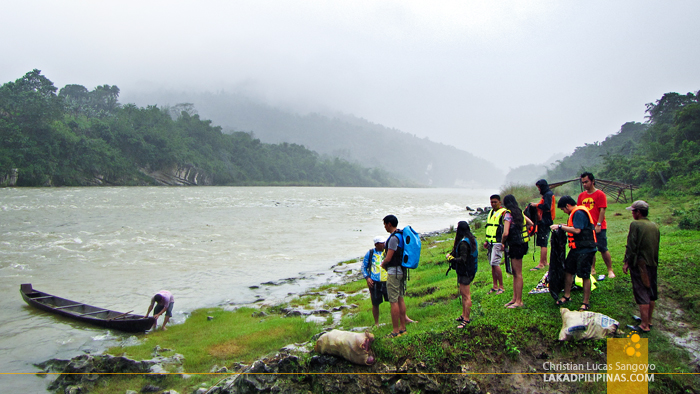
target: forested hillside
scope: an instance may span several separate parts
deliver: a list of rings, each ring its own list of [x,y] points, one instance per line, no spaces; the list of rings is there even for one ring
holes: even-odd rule
[[[397,176],[404,177],[423,185],[446,187],[464,186],[496,188],[501,185],[505,175],[490,162],[448,145],[438,143],[397,130],[385,127],[351,115],[314,113],[303,115],[273,107],[241,94],[222,92],[214,93],[152,92],[131,95],[129,99],[135,102],[174,105],[181,103],[191,103],[197,112],[227,130],[251,132],[263,142],[272,143],[287,142],[301,144],[323,155],[343,159],[366,166],[381,168]],[[466,130],[457,138],[469,140],[470,131]]]
[[[91,91],[80,85],[67,85],[59,91],[39,70],[33,70],[15,81],[6,83],[0,89],[0,185],[15,182],[18,186],[63,185],[137,185],[167,183],[173,179],[178,184],[221,185],[263,185],[407,186],[382,170],[367,168],[338,159],[321,159],[318,154],[296,144],[265,144],[248,133],[238,132],[228,134],[185,108],[138,107],[133,104],[120,105],[118,86],[100,85]]]
[[[645,186],[653,190],[672,190],[700,195],[700,103],[697,93],[680,94],[672,92],[665,94],[655,102],[646,105],[647,122],[643,124],[630,122],[623,125],[619,132],[606,138],[602,143],[588,144],[575,150],[573,154],[561,160],[557,166],[548,172],[547,179],[551,182],[575,178],[584,170],[592,171],[599,178]]]

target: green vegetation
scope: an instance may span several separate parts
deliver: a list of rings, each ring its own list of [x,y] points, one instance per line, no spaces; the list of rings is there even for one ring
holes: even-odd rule
[[[689,93],[683,95],[676,93],[667,93],[654,103],[648,103],[646,112],[648,121],[644,124],[631,122],[624,124],[618,133],[610,136],[601,143],[595,142],[576,149],[573,154],[560,161],[558,165],[547,173],[547,179],[552,182],[576,178],[582,171],[592,171],[598,178],[640,185],[651,195],[662,193],[687,193],[700,196],[700,104],[697,94]]]
[[[465,330],[457,330],[455,319],[461,310],[455,275],[445,276],[444,255],[451,247],[454,234],[448,234],[425,240],[420,267],[411,272],[406,299],[408,315],[420,323],[408,325],[408,334],[394,339],[385,338],[391,330],[389,305],[380,306],[380,326],[371,330],[375,336],[374,350],[379,362],[399,367],[406,362],[421,363],[426,372],[543,372],[544,361],[606,363],[606,344],[604,340],[573,342],[559,342],[558,336],[562,323],[559,310],[549,294],[524,295],[524,307],[515,310],[502,307],[511,298],[512,280],[506,274],[506,293],[500,295],[486,294],[491,285],[490,269],[484,253],[480,253],[478,273],[472,285],[472,322]],[[304,322],[301,318],[282,318],[281,309],[291,305],[281,305],[265,309],[269,316],[252,317],[254,310],[246,309],[230,312],[214,309],[195,311],[184,324],[172,326],[168,331],[149,334],[143,344],[135,347],[111,349],[110,353],[150,359],[153,347],[158,345],[185,356],[184,372],[193,375],[187,380],[172,375],[162,384],[181,392],[191,392],[201,384],[211,385],[225,376],[206,375],[214,365],[231,367],[233,362],[249,362],[275,351],[286,344],[309,341],[313,334],[322,331],[323,327]],[[655,315],[655,328],[649,335],[649,362],[656,365],[655,381],[650,384],[650,393],[677,393],[700,384],[699,375],[667,375],[667,373],[694,373],[689,354],[672,343],[667,334],[681,336],[685,334],[682,322],[692,327],[700,327],[699,285],[700,233],[695,230],[681,230],[677,225],[680,217],[673,212],[685,211],[696,206],[680,198],[642,196],[651,203],[650,219],[661,225],[662,237],[659,273],[661,296]],[[611,316],[623,325],[635,323],[630,316],[639,312],[632,295],[630,278],[621,271],[627,230],[632,219],[624,204],[611,204],[607,213],[609,245],[617,278],[599,282],[591,297],[593,310]],[[359,305],[359,309],[346,309],[338,328],[372,327],[373,319],[364,279],[337,286],[324,286],[294,300],[293,305],[306,305],[318,299],[318,292],[342,293]],[[128,389],[136,390],[144,385],[142,376],[127,376],[119,378],[94,392],[122,392]],[[496,392],[514,382],[500,375],[473,375],[485,391]],[[528,271],[536,264],[531,251],[524,259],[524,294],[533,288],[543,275],[543,271]],[[606,383],[576,383],[559,389],[574,392],[603,392]],[[357,367],[342,363],[328,368],[328,372],[378,372],[371,367]],[[581,304],[582,294],[574,291],[569,308],[576,309]],[[541,379],[541,375],[522,375],[519,385],[528,379]],[[563,222],[566,216],[559,210],[555,222]],[[302,367],[308,362],[309,355],[300,357]],[[602,269],[602,261],[598,257],[598,269]],[[205,316],[215,316],[211,322]]]
[[[179,173],[191,183],[203,185],[316,185],[339,186],[406,186],[382,170],[365,168],[341,159],[326,159],[300,145],[292,144],[263,144],[248,133],[238,132],[224,134],[208,120],[201,119],[188,104],[177,105],[172,108],[159,108],[155,106],[140,108],[132,104],[121,105],[118,101],[119,87],[107,85],[99,86],[90,91],[80,85],[67,85],[56,94],[57,87],[37,70],[33,70],[21,78],[0,86],[0,185],[7,185],[14,168],[18,170],[17,186],[130,185],[156,184],[155,175]]]
[[[532,185],[512,184],[507,185],[500,190],[500,195],[502,200],[506,195],[512,194],[516,199],[521,208],[525,208],[528,203],[538,201],[542,197],[539,193],[538,189],[533,183]]]

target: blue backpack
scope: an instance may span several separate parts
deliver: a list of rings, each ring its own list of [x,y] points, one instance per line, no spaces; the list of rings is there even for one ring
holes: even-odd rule
[[[421,241],[420,236],[411,226],[407,226],[402,229],[395,232],[402,235],[398,237],[399,241],[399,247],[403,249],[403,253],[401,261],[402,268],[414,269],[418,267],[421,250]]]

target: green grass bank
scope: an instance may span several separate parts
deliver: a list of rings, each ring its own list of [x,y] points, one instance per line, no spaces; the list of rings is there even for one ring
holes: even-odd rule
[[[548,386],[542,380],[544,362],[577,362],[606,363],[606,340],[561,342],[557,339],[562,322],[558,308],[549,294],[527,294],[543,276],[544,271],[529,271],[536,265],[531,242],[529,254],[524,257],[524,308],[507,309],[502,306],[512,297],[512,277],[505,275],[506,292],[500,295],[488,294],[492,281],[484,250],[480,249],[478,273],[472,285],[472,322],[465,330],[457,330],[455,319],[461,312],[455,273],[444,276],[447,266],[443,257],[451,247],[454,234],[446,234],[424,240],[420,267],[410,273],[406,300],[408,315],[419,323],[407,326],[407,334],[395,339],[385,338],[391,330],[389,304],[380,306],[380,326],[371,330],[377,339],[373,346],[378,363],[370,368],[341,363],[328,368],[328,372],[380,372],[383,365],[399,367],[407,363],[419,364],[427,372],[466,372],[486,392],[520,392],[512,387],[528,387],[532,390],[593,393],[605,392],[605,383],[571,383],[564,386]],[[157,385],[189,394],[201,387],[210,387],[228,375],[209,374],[215,365],[235,371],[238,366],[275,353],[284,345],[307,343],[306,348],[313,346],[311,336],[329,328],[334,322],[330,315],[322,323],[306,322],[304,316],[284,317],[288,308],[322,305],[326,308],[343,305],[358,305],[343,310],[334,328],[347,330],[359,327],[371,327],[374,321],[364,279],[343,284],[315,289],[284,304],[260,309],[244,308],[233,311],[211,308],[194,311],[185,323],[149,334],[136,346],[109,349],[109,353],[139,359],[150,359],[155,345],[171,350],[161,354],[168,355],[178,353],[184,355],[184,372],[190,376],[170,375]],[[661,226],[661,246],[659,271],[660,297],[655,314],[654,328],[649,335],[649,363],[656,365],[655,381],[648,386],[652,393],[694,393],[700,385],[700,369],[693,365],[694,356],[674,343],[674,338],[681,338],[700,327],[700,307],[697,300],[700,295],[700,231],[679,228],[678,223],[693,212],[693,199],[682,197],[655,197],[647,200],[651,206],[649,218]],[[617,278],[601,281],[591,295],[592,310],[613,317],[623,325],[635,323],[630,316],[639,312],[633,299],[630,277],[621,273],[627,233],[632,217],[623,204],[610,204],[607,212],[609,245]],[[138,391],[150,381],[141,375],[112,376],[100,382],[92,393],[123,393],[127,390]],[[577,309],[582,299],[582,292],[574,292],[568,308]],[[483,229],[476,222],[472,227],[479,240],[483,241]],[[598,254],[597,265],[599,274],[605,272],[603,261]],[[566,216],[559,210],[555,223],[565,222]],[[312,353],[300,353],[302,367]]]

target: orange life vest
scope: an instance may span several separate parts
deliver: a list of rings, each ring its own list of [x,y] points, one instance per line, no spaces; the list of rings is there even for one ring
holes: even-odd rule
[[[556,204],[555,197],[552,193],[552,199],[550,212],[552,221],[554,221],[556,213]],[[538,207],[537,209],[538,213],[538,220],[542,220],[543,214],[543,210]],[[544,198],[541,198],[537,205],[544,204]]]
[[[571,250],[579,248],[583,249],[588,248],[595,247],[597,242],[596,234],[593,226],[591,229],[581,229],[580,234],[567,233],[568,243]],[[576,211],[582,210],[587,214],[590,224],[594,225],[594,222],[588,209],[584,206],[575,206],[570,213],[567,224],[569,227],[573,227],[573,217]]]

